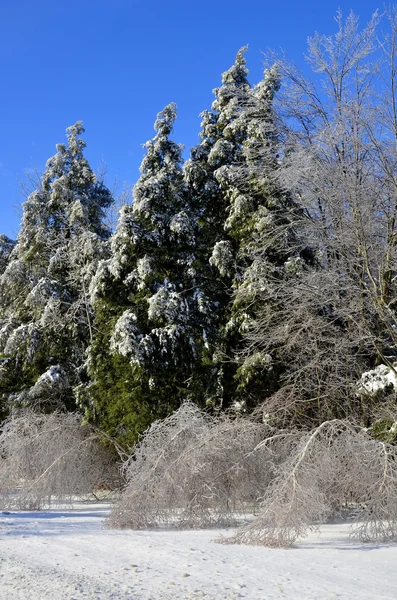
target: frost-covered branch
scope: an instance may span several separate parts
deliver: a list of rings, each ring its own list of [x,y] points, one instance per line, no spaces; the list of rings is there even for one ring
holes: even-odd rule
[[[81,417],[72,413],[55,413],[44,415],[26,411],[17,416],[11,416],[3,424],[0,430],[0,503],[3,508],[15,508],[38,509],[51,503],[70,501],[76,496],[86,495],[104,486],[112,488],[119,484],[115,457],[111,449],[105,447],[100,441],[100,435],[88,427],[81,424]]]

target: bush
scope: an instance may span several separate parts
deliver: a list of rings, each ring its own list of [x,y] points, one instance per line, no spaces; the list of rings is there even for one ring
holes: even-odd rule
[[[309,528],[315,528],[327,519],[343,516],[347,512],[354,522],[351,536],[364,542],[387,542],[397,539],[397,451],[394,446],[372,439],[366,431],[343,421],[334,420],[325,422],[309,433],[302,433],[294,451],[277,469],[277,474],[265,493],[260,514],[253,522],[239,529],[233,537],[221,541],[231,543],[261,544],[268,546],[290,546],[299,538],[305,536]]]
[[[185,402],[178,410],[165,420],[155,422],[144,434],[132,457],[123,464],[123,471],[127,484],[118,502],[110,515],[109,527],[128,527],[139,529],[159,526],[195,528],[233,524],[241,511],[255,510],[261,497],[274,476],[273,448],[262,443],[270,428],[245,418],[211,417],[190,402]]]
[[[74,413],[39,414],[30,410],[15,416],[9,417],[3,424],[0,430],[0,505],[4,508],[39,509],[53,502],[70,501],[73,496],[87,494],[105,485],[111,487],[117,482],[117,471],[114,453],[100,443],[98,434],[89,427],[81,424],[81,417]]]
[[[230,525],[249,513],[257,514],[251,522],[245,522],[232,537],[219,540],[225,543],[259,544],[286,548],[328,519],[350,517],[354,524],[352,535],[361,541],[385,542],[397,539],[397,450],[394,446],[372,438],[365,429],[340,420],[326,421],[312,431],[287,430],[277,431],[247,418],[211,417],[187,401],[175,413],[163,421],[156,421],[144,434],[134,456],[125,461],[122,469],[127,483],[119,501],[114,507],[108,523],[111,527],[143,529],[161,526],[193,528]]]

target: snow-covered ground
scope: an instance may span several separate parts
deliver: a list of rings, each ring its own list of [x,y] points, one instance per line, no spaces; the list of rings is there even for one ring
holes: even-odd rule
[[[348,540],[348,525],[327,525],[321,528],[321,536],[313,534],[295,548],[286,550],[219,544],[212,541],[217,535],[228,535],[230,531],[112,531],[102,528],[108,510],[102,505],[80,505],[72,510],[51,510],[43,512],[24,512],[0,513],[0,600],[28,599],[33,600],[93,599],[170,600],[200,598],[226,600],[241,598],[248,600],[264,600],[281,599],[300,600],[341,598],[345,600],[397,600],[397,545],[381,546],[359,544]]]

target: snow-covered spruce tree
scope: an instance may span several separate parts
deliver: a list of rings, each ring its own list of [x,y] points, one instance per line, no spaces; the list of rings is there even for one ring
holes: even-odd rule
[[[201,142],[191,150],[191,156],[184,166],[184,174],[189,190],[190,201],[198,217],[199,226],[198,243],[204,291],[212,300],[216,308],[212,318],[216,334],[210,346],[211,354],[209,361],[212,367],[210,374],[208,391],[205,398],[208,405],[228,405],[234,397],[234,389],[233,376],[236,368],[227,353],[224,342],[224,327],[230,302],[231,286],[229,270],[233,263],[233,255],[230,251],[229,243],[225,238],[224,226],[228,215],[228,200],[216,177],[217,170],[238,160],[242,140],[239,131],[227,126],[232,124],[242,107],[243,98],[250,88],[247,78],[248,72],[244,55],[246,47],[240,49],[231,68],[222,75],[222,86],[214,90],[216,98],[210,111],[206,110],[202,114]],[[215,249],[224,266],[219,270],[211,261]]]
[[[88,289],[99,259],[105,257],[109,232],[104,225],[105,210],[112,204],[112,197],[108,189],[98,181],[83,154],[85,142],[79,137],[84,130],[80,121],[67,129],[68,145],[58,144],[56,155],[48,160],[40,188],[31,193],[24,205],[21,229],[7,266],[0,279],[0,296],[1,314],[0,347],[2,358],[0,373],[1,402],[3,406],[27,405],[48,410],[56,408],[76,408],[75,392],[85,379],[84,366],[86,350],[92,336],[92,310],[88,295]]]
[[[263,287],[270,288],[270,282],[290,280],[313,259],[313,253],[299,233],[300,210],[288,190],[280,186],[277,179],[281,146],[280,135],[276,116],[273,110],[273,100],[280,86],[280,80],[277,65],[265,70],[263,80],[247,93],[243,106],[232,127],[240,131],[242,140],[239,160],[217,170],[215,175],[229,203],[224,230],[229,246],[234,252],[232,267],[228,274],[232,277],[232,298],[228,308],[227,320],[224,331],[226,344],[237,359],[235,377],[237,402],[244,399],[251,406],[277,389],[280,370],[274,366],[272,352],[246,351],[244,334],[257,317],[258,311],[277,312],[277,303],[268,297],[263,307]],[[222,271],[223,267],[222,260],[218,261],[216,245],[210,260]]]
[[[280,85],[276,66],[266,70],[262,81],[255,87],[249,86],[244,56],[245,47],[237,53],[235,64],[222,77],[223,85],[215,90],[216,98],[212,106],[212,112],[203,113],[202,141],[192,152],[191,158],[185,165],[185,175],[196,203],[201,225],[200,242],[207,250],[207,294],[218,303],[218,337],[213,359],[217,382],[212,400],[225,406],[235,402],[236,407],[242,407],[244,402],[254,403],[259,397],[272,391],[276,381],[269,354],[257,352],[244,361],[235,359],[241,348],[242,334],[254,317],[258,282],[268,275],[284,276],[288,261],[301,261],[301,246],[293,230],[291,216],[296,208],[290,197],[277,185],[273,176],[278,167],[277,154],[279,143],[272,106],[274,96]]]
[[[112,435],[128,444],[134,442],[139,434],[155,419],[166,415],[187,397],[201,400],[207,379],[202,376],[203,353],[209,333],[211,307],[199,285],[197,270],[196,243],[197,221],[190,205],[182,170],[181,146],[169,139],[176,116],[176,106],[170,103],[159,115],[155,124],[156,136],[145,145],[146,153],[141,166],[141,175],[133,190],[134,202],[122,208],[116,231],[112,239],[110,259],[102,263],[92,290],[95,297],[96,323],[97,334],[91,351],[91,375],[94,382],[91,388],[93,418]]]

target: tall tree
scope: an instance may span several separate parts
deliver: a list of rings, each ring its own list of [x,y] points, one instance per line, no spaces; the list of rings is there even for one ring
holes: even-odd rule
[[[391,14],[392,32],[379,46],[376,29],[379,20],[376,13],[367,26],[360,29],[357,17],[352,13],[345,19],[338,12],[336,33],[332,36],[316,35],[309,39],[309,60],[318,77],[309,82],[290,61],[279,59],[279,68],[285,83],[279,109],[289,126],[287,144],[279,174],[283,182],[293,190],[295,199],[302,207],[300,223],[306,237],[317,250],[315,265],[299,271],[296,278],[276,282],[269,288],[264,288],[263,297],[277,298],[279,309],[270,315],[264,310],[249,334],[251,347],[265,351],[272,345],[279,348],[275,361],[283,360],[285,369],[279,391],[266,403],[265,412],[282,414],[283,418],[307,422],[308,418],[317,423],[332,416],[361,418],[367,427],[377,398],[362,397],[357,384],[362,373],[380,363],[394,370],[397,350],[395,299],[396,295],[396,158],[395,81],[396,18]]]
[[[216,89],[212,112],[203,113],[202,141],[192,152],[191,158],[185,166],[185,176],[194,196],[201,225],[200,238],[207,267],[207,294],[217,302],[217,338],[214,344],[213,362],[217,380],[210,403],[239,407],[257,402],[263,394],[269,394],[275,383],[275,375],[269,354],[257,352],[246,361],[238,355],[242,349],[242,336],[255,316],[257,280],[263,285],[263,278],[282,270],[287,260],[300,258],[300,247],[292,227],[289,213],[297,209],[290,196],[277,184],[273,175],[278,168],[277,157],[279,138],[276,121],[272,106],[275,95],[279,87],[279,75],[276,67],[266,70],[263,80],[255,87],[249,86],[244,55],[246,47],[238,52],[234,65],[222,77],[222,86]],[[272,233],[275,228],[280,232],[278,237]],[[257,256],[261,247],[261,258]]]
[[[259,313],[264,310],[269,313],[278,309],[269,297],[263,307],[263,290],[270,287],[271,282],[288,279],[314,259],[305,239],[300,236],[295,225],[301,213],[300,208],[289,191],[276,180],[279,167],[279,155],[282,151],[280,123],[273,108],[273,103],[280,86],[280,76],[276,64],[265,70],[263,79],[259,84],[246,91],[244,101],[232,127],[240,132],[241,145],[238,160],[217,170],[216,176],[228,202],[228,215],[224,225],[225,239],[220,243],[230,251],[230,272],[232,293],[227,312],[228,319],[224,328],[226,345],[235,357],[236,371],[234,377],[238,407],[242,403],[253,406],[271,394],[278,386],[279,368],[275,368],[271,353],[257,350],[245,356],[244,334],[251,328]],[[222,261],[218,265],[217,244],[209,261],[223,269]]]
[[[207,296],[211,298],[216,308],[212,315],[213,329],[214,334],[210,340],[210,352],[209,361],[212,365],[207,392],[205,397],[208,406],[228,406],[234,397],[235,386],[233,380],[235,365],[225,344],[225,325],[231,300],[234,257],[234,250],[224,229],[229,212],[229,200],[217,176],[221,169],[238,162],[241,154],[241,144],[244,138],[244,132],[234,125],[244,106],[250,87],[247,77],[248,73],[244,56],[247,47],[240,49],[231,68],[222,75],[222,85],[214,90],[215,98],[210,111],[206,110],[202,114],[202,129],[200,133],[201,142],[191,150],[191,156],[184,166],[184,174],[188,186],[192,205],[198,217],[199,226],[198,243],[201,266],[202,284]]]
[[[48,409],[64,407],[76,408],[76,400],[74,390],[86,378],[84,366],[86,350],[92,336],[92,310],[89,300],[88,289],[99,259],[105,256],[110,233],[104,224],[105,212],[112,202],[112,197],[108,189],[98,181],[83,154],[85,143],[80,136],[84,131],[81,121],[67,129],[68,145],[57,144],[57,154],[48,160],[40,189],[35,190],[24,203],[21,230],[7,267],[0,279],[1,331],[0,344],[3,357],[0,376],[3,404],[31,404]]]
[[[165,415],[188,396],[198,398],[203,385],[200,375],[203,349],[206,343],[211,306],[198,284],[196,249],[197,220],[190,205],[182,170],[181,146],[169,139],[176,116],[176,106],[170,103],[159,114],[155,124],[156,136],[145,145],[146,153],[141,166],[141,175],[133,190],[134,202],[122,209],[116,231],[112,240],[112,257],[102,265],[93,292],[97,299],[96,304],[98,332],[91,353],[91,372],[94,382],[91,387],[94,417],[113,435],[129,444],[156,418]]]

